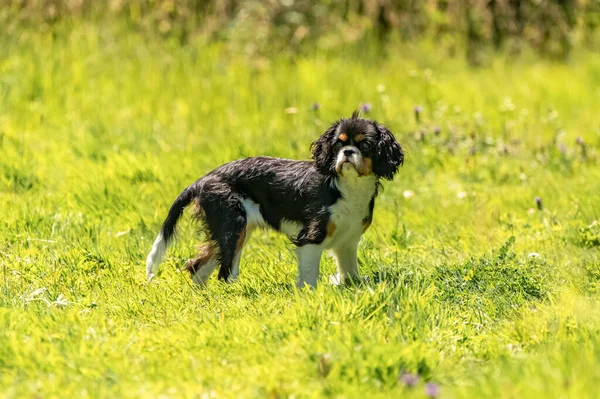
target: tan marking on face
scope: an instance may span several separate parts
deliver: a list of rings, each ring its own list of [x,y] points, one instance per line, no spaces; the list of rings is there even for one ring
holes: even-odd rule
[[[372,159],[368,157],[366,157],[362,159],[362,163],[361,164],[357,169],[359,176],[366,176],[372,173]]]
[[[372,222],[371,218],[369,217],[365,217],[362,221],[362,232],[364,233],[370,226]]]
[[[366,138],[366,135],[361,133],[354,136],[354,140],[357,144],[359,143]]]
[[[341,141],[346,142],[348,139],[348,137],[346,133],[341,133],[338,137]]]
[[[330,222],[329,222],[327,226],[327,237],[331,237],[334,233],[337,227],[334,223]]]

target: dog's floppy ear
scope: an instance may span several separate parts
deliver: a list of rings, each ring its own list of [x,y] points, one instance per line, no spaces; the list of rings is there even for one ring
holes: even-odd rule
[[[379,138],[373,156],[373,171],[376,176],[388,180],[392,180],[399,167],[404,163],[404,153],[401,146],[395,139],[391,131],[384,126],[375,122],[372,123],[379,134]]]
[[[311,144],[311,148],[312,156],[316,163],[317,169],[322,173],[326,175],[335,175],[334,161],[333,140],[335,133],[340,122],[338,120],[328,128],[326,132],[321,135],[318,139]]]

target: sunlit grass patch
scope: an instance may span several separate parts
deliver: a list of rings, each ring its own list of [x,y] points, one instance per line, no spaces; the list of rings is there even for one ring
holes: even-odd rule
[[[0,394],[9,397],[159,397],[422,397],[438,388],[440,397],[595,397],[598,374],[599,281],[598,216],[600,126],[597,119],[600,58],[595,54],[578,53],[570,64],[499,59],[486,68],[470,69],[464,62],[408,45],[374,59],[355,57],[360,48],[335,56],[318,52],[292,60],[282,57],[259,60],[227,52],[223,45],[192,42],[185,46],[163,40],[149,41],[138,33],[107,21],[106,25],[53,26],[46,34],[26,29],[18,38],[0,33],[0,175]],[[293,286],[296,268],[292,246],[276,233],[257,232],[244,250],[240,280],[231,286],[212,280],[204,291],[193,286],[183,267],[203,237],[186,214],[159,278],[147,285],[142,264],[171,203],[183,188],[222,163],[245,156],[263,155],[309,159],[309,145],[330,123],[357,108],[389,126],[406,150],[406,162],[394,182],[387,182],[376,203],[374,219],[358,250],[362,279],[341,287],[327,284],[336,267],[332,257],[323,256],[321,285],[314,291],[297,291]]]

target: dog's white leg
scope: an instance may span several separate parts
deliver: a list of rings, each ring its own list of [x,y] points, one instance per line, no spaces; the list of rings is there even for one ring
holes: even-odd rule
[[[236,254],[233,264],[232,269],[231,275],[228,280],[228,282],[234,282],[238,280],[240,270],[240,266],[242,250],[241,248]]]
[[[244,245],[248,242],[253,230],[251,228],[247,228],[242,241],[239,243],[237,252],[233,262],[231,275],[228,280],[228,282],[234,282],[238,279],[240,271],[241,256],[242,254]]]
[[[186,270],[190,271],[193,282],[201,286],[205,286],[210,276],[219,264],[218,259],[219,255],[219,251],[214,241],[200,245],[197,257],[189,261],[186,266]]]
[[[323,251],[322,245],[310,244],[295,248],[298,259],[298,271],[299,269],[298,278],[296,284],[297,287],[302,288],[306,284],[312,287],[316,287],[319,274],[320,259]]]
[[[213,255],[207,262],[197,269],[197,271],[193,274],[192,278],[193,282],[201,286],[205,286],[210,276],[219,264],[217,260]]]
[[[333,251],[337,259],[337,263],[338,275],[330,277],[330,283],[338,285],[348,278],[359,277],[357,253],[358,242],[349,242],[351,243],[346,243],[342,246],[333,249]]]

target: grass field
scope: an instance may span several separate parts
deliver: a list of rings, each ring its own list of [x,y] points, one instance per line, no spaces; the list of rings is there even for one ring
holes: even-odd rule
[[[438,396],[442,398],[596,398],[600,376],[600,68],[600,54],[576,53],[568,63],[557,64],[530,58],[494,59],[487,68],[469,69],[463,61],[447,58],[426,44],[400,47],[384,56],[353,46],[338,54],[314,53],[296,59],[247,57],[224,46],[199,44],[182,47],[167,40],[153,40],[115,25],[92,24],[0,36],[0,397],[196,397],[200,398],[415,397]],[[358,251],[365,283],[347,287],[331,287],[326,280],[335,268],[331,257],[323,258],[321,284],[313,292],[292,289],[296,268],[292,248],[283,237],[266,232],[255,235],[245,250],[239,282],[228,286],[213,280],[206,290],[198,290],[180,269],[193,254],[199,237],[187,218],[157,280],[146,284],[144,260],[172,201],[185,186],[223,162],[247,156],[264,155],[309,159],[309,144],[336,118],[348,115],[362,103],[371,103],[370,116],[388,125],[407,151],[405,166],[379,197],[373,222]]]

